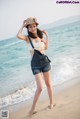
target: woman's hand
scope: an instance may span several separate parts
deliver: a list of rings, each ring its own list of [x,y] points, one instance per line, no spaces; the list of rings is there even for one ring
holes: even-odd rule
[[[26,25],[26,20],[24,20],[23,23],[23,27],[26,27],[27,23]]]
[[[48,37],[48,32],[44,30],[41,31],[47,36],[45,37]]]

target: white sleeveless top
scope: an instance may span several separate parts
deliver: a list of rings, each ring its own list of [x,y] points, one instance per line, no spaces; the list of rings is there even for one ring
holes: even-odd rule
[[[45,49],[45,45],[44,42],[38,41],[39,42],[35,42],[34,40],[31,40],[35,49],[38,50],[44,50]],[[32,44],[28,43],[28,50],[33,51],[34,50],[31,45]]]

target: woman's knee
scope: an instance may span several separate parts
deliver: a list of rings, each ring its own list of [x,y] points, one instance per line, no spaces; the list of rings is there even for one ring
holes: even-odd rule
[[[37,87],[37,90],[38,92],[42,92],[43,88],[44,87]]]
[[[49,83],[46,83],[46,86],[49,88],[52,86],[51,83],[47,82]]]
[[[42,74],[40,73],[39,73],[34,77],[36,78],[37,90],[39,92],[41,92],[43,88],[42,78]]]

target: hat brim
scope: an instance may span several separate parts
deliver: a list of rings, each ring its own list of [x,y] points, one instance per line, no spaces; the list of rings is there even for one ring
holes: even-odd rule
[[[30,25],[34,24],[39,25],[39,23],[35,22],[28,24],[25,26],[26,28]]]

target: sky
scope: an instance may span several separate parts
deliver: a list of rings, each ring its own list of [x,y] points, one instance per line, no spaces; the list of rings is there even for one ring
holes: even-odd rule
[[[61,19],[66,18],[73,16],[80,15],[80,4],[57,4],[56,1],[61,1],[59,0],[0,0],[0,40],[7,39],[7,38],[16,36],[24,20],[28,18],[29,17],[36,17],[39,23],[39,25],[41,25],[51,23]],[[79,0],[74,0],[77,1]]]

